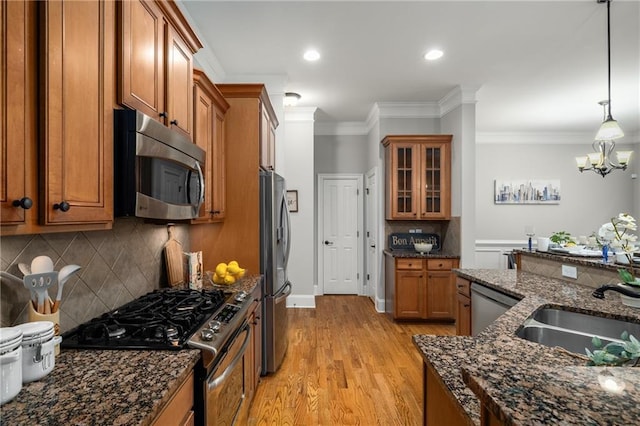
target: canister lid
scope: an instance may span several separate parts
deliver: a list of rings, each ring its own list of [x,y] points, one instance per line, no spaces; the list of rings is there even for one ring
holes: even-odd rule
[[[15,327],[2,327],[0,330],[0,355],[11,351],[20,346],[22,341],[23,333],[19,328]]]
[[[54,323],[50,321],[37,321],[33,322],[29,322],[17,325],[16,328],[18,328],[22,331],[23,337],[22,336],[23,343],[27,343],[33,341],[45,341],[53,337],[54,333]]]

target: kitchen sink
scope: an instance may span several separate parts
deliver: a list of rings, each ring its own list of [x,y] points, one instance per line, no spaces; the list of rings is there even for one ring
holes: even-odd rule
[[[532,317],[534,320],[544,324],[574,331],[588,333],[591,335],[606,336],[619,339],[623,331],[627,331],[628,333],[640,338],[640,323],[636,323],[610,318],[603,317],[555,308],[543,308],[537,310]]]
[[[585,354],[585,348],[593,349],[591,341],[594,336],[598,336],[604,345],[613,341],[621,342],[621,334],[625,331],[634,336],[640,337],[640,323],[576,312],[554,307],[544,307],[535,311],[516,332],[516,336],[529,341],[552,347],[561,347],[571,352]]]
[[[519,337],[529,341],[551,347],[561,347],[571,352],[585,355],[585,348],[593,349],[592,340],[593,334],[574,332],[570,330],[546,326],[529,325],[521,328],[516,334]],[[613,341],[621,341],[618,339],[608,339],[601,337],[603,345]]]

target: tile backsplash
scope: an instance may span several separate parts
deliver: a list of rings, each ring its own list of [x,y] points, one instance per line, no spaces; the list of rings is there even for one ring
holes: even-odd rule
[[[168,238],[167,225],[147,224],[139,218],[117,218],[111,231],[100,231],[44,234],[2,237],[0,241],[0,268],[22,279],[22,274],[18,268],[18,263],[30,264],[32,259],[39,255],[46,255],[53,259],[55,271],[68,264],[76,264],[82,267],[64,286],[60,313],[60,331],[67,331],[88,320],[111,310],[155,289],[167,286],[166,271],[163,248]],[[0,284],[0,309],[1,327],[11,326],[27,321],[27,304],[29,300],[29,291],[22,286],[18,287],[3,280]],[[173,231],[174,237],[181,242],[184,252],[189,250],[189,225],[175,225]],[[48,291],[53,299],[57,290],[55,286]]]

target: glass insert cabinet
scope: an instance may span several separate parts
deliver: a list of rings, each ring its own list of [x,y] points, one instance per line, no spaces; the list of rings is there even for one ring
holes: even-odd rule
[[[451,213],[451,145],[452,135],[388,135],[381,141],[385,148],[386,188],[387,192],[386,215],[386,220],[449,220]]]

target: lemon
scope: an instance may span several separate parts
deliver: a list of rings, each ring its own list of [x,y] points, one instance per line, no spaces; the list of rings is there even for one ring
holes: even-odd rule
[[[240,268],[234,275],[236,279],[241,279],[245,274],[246,269],[242,269]]]
[[[565,246],[567,247],[571,247],[576,246],[576,243],[572,242],[567,242]]]
[[[216,273],[214,273],[213,278],[213,282],[216,284],[224,284],[225,282],[224,278],[220,276]]]
[[[224,277],[224,283],[228,285],[234,284],[236,282],[236,278],[232,275],[229,275],[229,274]]]
[[[239,265],[237,261],[235,260],[231,260],[233,261],[228,262],[228,266],[232,266],[232,265],[236,267],[240,266]]]
[[[227,264],[223,263],[219,263],[216,267],[215,270],[216,274],[221,277],[223,277],[226,275],[227,271]]]
[[[232,274],[237,274],[241,269],[236,262],[234,265],[233,263],[229,263],[227,269],[227,273]]]

